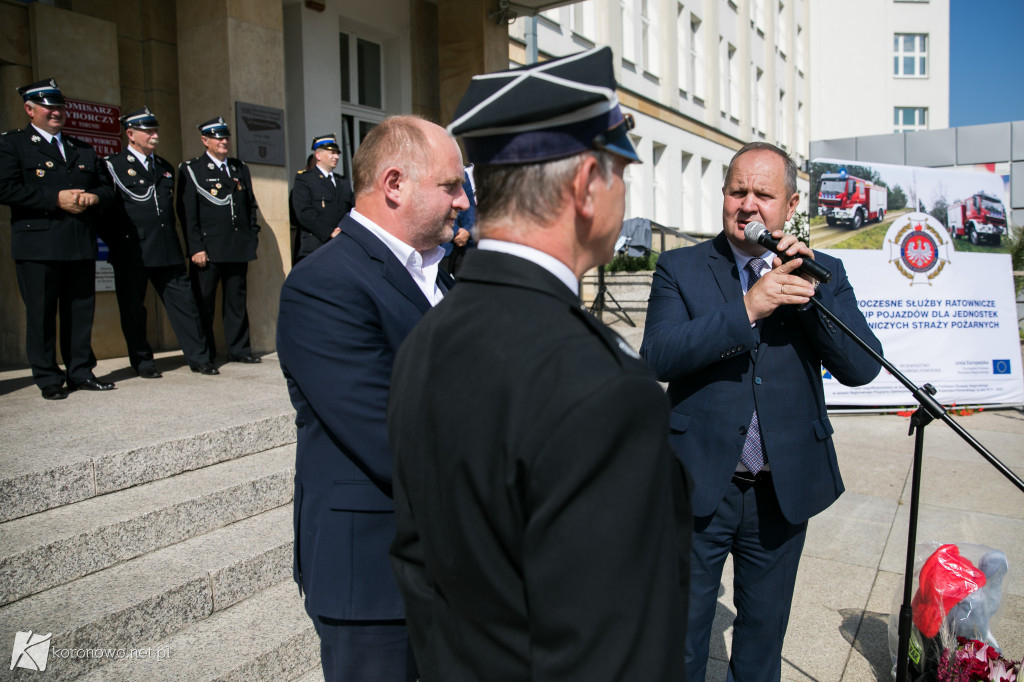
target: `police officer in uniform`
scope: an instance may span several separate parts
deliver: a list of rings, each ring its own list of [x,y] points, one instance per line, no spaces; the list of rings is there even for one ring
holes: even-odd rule
[[[110,249],[109,260],[114,267],[116,291],[122,329],[127,343],[130,363],[141,378],[161,378],[161,373],[155,368],[152,348],[146,338],[147,312],[144,303],[147,283],[151,282],[163,302],[173,329],[192,371],[208,375],[220,374],[214,366],[188,276],[176,230],[173,205],[174,170],[171,164],[155,153],[159,141],[158,120],[147,106],[120,117],[129,143],[127,150],[106,158],[106,166],[118,197],[103,236]]]
[[[335,172],[341,150],[334,134],[314,138],[312,148],[316,163],[313,168],[300,170],[296,176],[291,194],[291,207],[299,228],[297,236],[298,245],[295,261],[299,261],[339,233],[341,220],[354,205],[354,196],[350,183]]]
[[[198,126],[206,153],[181,164],[179,170],[178,209],[191,261],[190,273],[212,359],[216,356],[213,325],[217,287],[222,286],[223,324],[229,362],[259,363],[261,359],[251,351],[249,324],[246,306],[246,281],[248,262],[256,259],[258,239],[257,205],[248,168],[241,160],[228,156],[230,131],[223,118],[217,117]]]
[[[66,119],[65,101],[56,82],[51,78],[18,88],[31,123],[23,129],[9,131],[0,136],[0,203],[10,206],[12,230],[11,247],[19,289],[26,308],[26,349],[34,380],[46,400],[65,399],[70,391],[78,389],[104,391],[114,388],[114,383],[98,381],[92,371],[97,362],[90,346],[95,300],[95,263],[97,248],[94,220],[101,205],[112,200],[113,190],[103,180],[100,161],[91,145],[61,133]],[[65,371],[56,362],[57,315],[60,319],[60,348]]]

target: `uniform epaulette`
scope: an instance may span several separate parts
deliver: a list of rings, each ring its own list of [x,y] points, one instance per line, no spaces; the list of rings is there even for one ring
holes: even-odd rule
[[[302,169],[297,172],[298,176],[299,175],[306,173],[308,169]]]
[[[8,130],[1,133],[0,132],[0,136],[5,135],[16,132],[23,129],[19,129],[14,129]]]

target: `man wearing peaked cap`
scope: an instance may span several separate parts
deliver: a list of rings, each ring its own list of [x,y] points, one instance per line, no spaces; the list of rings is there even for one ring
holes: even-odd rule
[[[120,117],[129,144],[123,152],[109,156],[105,161],[106,170],[117,192],[117,200],[102,235],[110,248],[109,260],[114,268],[121,327],[126,341],[130,363],[141,378],[159,378],[163,375],[155,367],[153,352],[146,335],[147,317],[145,298],[148,282],[152,283],[165,308],[172,327],[192,371],[209,375],[220,373],[214,366],[186,269],[175,225],[174,202],[174,167],[155,153],[159,143],[159,122],[147,106]]]
[[[98,381],[92,371],[97,363],[90,347],[95,297],[95,261],[97,254],[95,222],[99,208],[113,197],[113,190],[104,182],[99,159],[91,145],[61,133],[66,119],[64,98],[56,82],[51,78],[17,88],[31,123],[23,129],[9,131],[0,136],[0,202],[11,207],[12,238],[11,247],[19,288],[26,310],[26,350],[35,382],[45,399],[65,399],[70,390],[110,390],[115,384]],[[60,319],[60,350],[65,369],[58,367],[56,356],[58,315]]]
[[[478,248],[467,254],[452,293],[413,330],[398,353],[392,377],[388,422],[392,450],[397,533],[391,549],[392,564],[405,600],[408,625],[422,680],[683,680],[690,521],[686,475],[668,446],[669,405],[652,372],[626,343],[580,306],[579,287],[582,274],[610,260],[621,226],[625,201],[624,168],[638,159],[627,134],[632,121],[618,107],[609,48],[600,48],[552,62],[474,78],[449,129],[462,138],[475,169]],[[446,386],[445,400],[436,399],[436,385]]]
[[[355,203],[351,183],[333,171],[338,163],[340,152],[336,137],[332,134],[314,138],[311,147],[317,164],[312,169],[299,171],[296,176],[290,198],[290,205],[298,231],[296,236],[295,255],[296,263],[335,236],[340,232],[339,224]]]
[[[200,156],[182,163],[179,168],[178,199],[178,216],[182,223],[190,262],[190,274],[212,360],[217,356],[213,325],[218,287],[222,288],[222,318],[228,361],[259,363],[260,359],[251,349],[249,323],[246,304],[248,262],[256,259],[259,227],[256,201],[248,167],[239,159],[229,156],[230,130],[222,117],[216,117],[197,126],[206,152]]]

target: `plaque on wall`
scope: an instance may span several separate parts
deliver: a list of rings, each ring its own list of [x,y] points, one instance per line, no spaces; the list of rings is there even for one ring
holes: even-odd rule
[[[238,156],[243,162],[280,166],[286,166],[284,123],[284,110],[236,101],[236,147]]]

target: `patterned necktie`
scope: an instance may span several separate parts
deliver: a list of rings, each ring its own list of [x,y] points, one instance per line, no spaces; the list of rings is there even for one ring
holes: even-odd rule
[[[756,474],[765,466],[765,455],[761,437],[757,413],[755,408],[746,433],[746,438],[742,448],[740,460],[752,474]],[[748,273],[748,291],[761,277],[766,264],[759,258],[752,258],[745,266]],[[758,320],[754,325],[759,327],[762,320]]]

